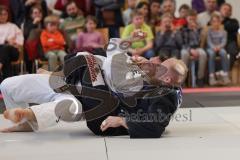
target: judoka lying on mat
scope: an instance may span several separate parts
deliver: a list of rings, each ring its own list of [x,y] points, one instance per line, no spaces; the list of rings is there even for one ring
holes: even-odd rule
[[[2,132],[33,131],[37,131],[57,124],[61,121],[73,122],[74,121],[86,120],[88,128],[96,135],[109,136],[128,135],[132,138],[160,138],[171,118],[171,117],[180,105],[182,100],[181,83],[184,82],[187,73],[187,69],[182,61],[172,58],[160,63],[158,56],[149,60],[142,57],[136,56],[131,57],[126,53],[132,41],[144,37],[145,33],[138,32],[134,33],[132,39],[124,40],[114,38],[110,40],[106,53],[106,57],[91,54],[87,52],[80,52],[67,56],[62,69],[52,73],[41,70],[43,74],[31,74],[18,76],[6,79],[1,85],[1,89],[7,109],[4,113],[5,118],[15,123],[15,126],[1,130]],[[29,107],[29,103],[40,104]]]

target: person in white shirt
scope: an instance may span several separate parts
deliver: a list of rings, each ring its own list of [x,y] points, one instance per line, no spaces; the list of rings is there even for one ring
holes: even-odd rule
[[[198,13],[197,20],[200,27],[204,27],[208,25],[211,18],[211,15],[214,13],[220,13],[217,10],[217,1],[215,0],[204,0],[205,5],[206,9],[206,11],[199,14]]]
[[[2,72],[2,77],[3,79],[9,77],[13,75],[11,66],[11,62],[17,60],[19,56],[19,50],[23,45],[24,39],[22,31],[14,24],[8,21],[9,17],[8,9],[4,6],[0,6],[0,52],[0,72]]]

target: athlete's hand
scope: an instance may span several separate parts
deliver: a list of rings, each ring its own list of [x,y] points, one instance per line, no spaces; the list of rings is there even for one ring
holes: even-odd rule
[[[109,116],[108,118],[103,121],[100,127],[103,132],[107,130],[109,128],[116,128],[122,126],[126,128],[127,128],[126,122],[125,122],[124,118],[120,117],[113,116]]]
[[[140,56],[134,55],[136,56],[132,56],[131,59],[133,62],[134,63],[139,64],[148,62],[149,61],[145,58]]]
[[[42,68],[39,68],[36,73],[39,74],[49,74],[49,75],[53,72],[50,72]]]

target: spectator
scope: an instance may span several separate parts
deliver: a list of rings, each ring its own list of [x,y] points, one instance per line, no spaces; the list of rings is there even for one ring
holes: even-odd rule
[[[129,0],[127,1],[128,3],[128,7],[123,13],[123,19],[125,26],[129,24],[131,21],[131,14],[135,8],[137,0]]]
[[[175,3],[171,0],[164,0],[162,4],[162,10],[161,8],[162,14],[166,14],[167,13],[173,15],[174,15],[176,6],[175,7]]]
[[[199,14],[197,18],[198,22],[200,26],[200,27],[204,27],[208,25],[211,18],[211,16],[215,11],[216,13],[217,8],[217,4],[216,0],[204,0],[205,5],[206,9],[206,11]]]
[[[183,46],[181,52],[181,58],[187,66],[188,66],[190,58],[193,58],[193,60],[197,60],[198,62],[197,84],[199,87],[203,87],[204,83],[205,67],[206,69],[207,56],[206,52],[201,48],[200,47],[200,43],[201,29],[198,27],[197,22],[197,12],[194,10],[190,10],[189,13],[186,18],[187,20],[187,24],[186,26],[182,28],[181,33],[183,42]]]
[[[23,40],[24,40],[22,32],[16,25],[10,22],[8,22],[8,17],[9,13],[7,8],[4,6],[0,6],[0,52],[0,70],[2,73],[2,77],[3,79],[9,77],[13,75],[11,63],[12,61],[16,61],[18,59],[19,55],[19,50],[23,45]]]
[[[230,66],[232,67],[236,59],[236,55],[237,55],[239,51],[238,46],[238,35],[239,23],[237,19],[231,18],[232,12],[232,8],[231,4],[227,3],[225,3],[221,6],[220,11],[221,15],[223,19],[223,23],[224,27],[227,32],[228,35],[226,49],[228,54],[229,52],[230,56]]]
[[[97,31],[96,32],[97,21],[95,17],[89,15],[86,19],[84,31],[80,33],[77,39],[77,43],[76,45],[78,50],[82,50],[86,49],[87,50],[95,48],[103,48],[104,46],[104,40],[101,33]]]
[[[187,25],[187,21],[186,18],[190,9],[190,7],[186,4],[184,4],[180,6],[179,11],[179,18],[176,18],[175,22],[175,26],[177,26],[177,28],[180,28]]]
[[[144,20],[147,24],[149,20],[149,4],[147,2],[143,1],[141,2],[139,2],[136,7],[136,10],[140,12],[141,12],[144,17]]]
[[[154,45],[155,51],[155,52],[159,57],[160,55],[160,59],[163,60],[173,57],[179,58],[180,56],[180,51],[182,43],[182,39],[181,36],[178,31],[175,30],[172,22],[173,20],[173,19],[172,15],[168,13],[163,15],[162,18],[160,29],[161,30],[157,33],[155,41],[155,47]]]
[[[63,23],[60,25],[60,29],[61,29],[65,32],[67,40],[67,45],[71,51],[72,48],[73,49],[75,49],[75,45],[78,34],[83,28],[85,23],[85,19],[81,13],[75,2],[71,1],[66,4],[66,10],[68,17],[64,19]]]
[[[146,39],[142,40],[132,43],[131,49],[130,52],[133,55],[139,55],[143,56],[147,58],[150,58],[154,56],[154,53],[152,49],[153,45],[153,39],[154,37],[151,29],[144,21],[144,15],[139,11],[134,11],[132,14],[132,23],[124,28],[124,30],[121,37],[124,39],[129,38],[133,31],[137,30],[135,29],[139,29],[142,31],[147,33],[147,35]]]
[[[45,0],[25,0],[25,14],[26,18],[30,18],[28,17],[30,14],[32,6],[33,7],[37,5],[41,6],[42,12],[43,17],[46,17],[48,14],[48,9],[47,4]]]
[[[173,18],[172,22],[174,27],[174,29],[178,29],[185,25],[186,25],[186,20],[181,19],[181,18],[179,19],[175,17],[175,8],[176,10],[175,2],[171,0],[164,0],[162,6],[162,12],[163,16],[165,14],[171,14]]]
[[[26,68],[29,73],[32,73],[32,67],[33,61],[37,58],[39,51],[38,45],[41,31],[43,28],[43,18],[41,6],[36,5],[38,6],[32,6],[30,13],[30,18],[26,19],[24,23],[24,30],[23,28],[24,34],[25,43],[24,46],[24,50],[26,54],[24,54],[24,59],[26,64]]]
[[[93,15],[94,15],[94,7],[93,3],[94,4],[92,0],[56,0],[56,2],[54,6],[54,10],[56,10],[62,12],[62,13],[61,17],[64,18],[68,17],[67,16],[65,9],[66,5],[71,2],[75,2],[75,3],[82,13],[80,13],[86,16],[90,14]],[[49,1],[51,0],[47,0]]]
[[[152,0],[150,3],[150,11],[149,24],[153,29],[160,24],[161,20],[160,13],[161,5],[159,1],[160,0]]]
[[[64,62],[64,58],[66,54],[65,50],[64,52],[65,46],[65,42],[64,38],[62,34],[59,30],[58,28],[59,22],[59,18],[55,16],[49,16],[44,19],[44,22],[46,29],[43,30],[40,37],[42,46],[44,51],[45,56],[48,60],[49,64],[49,69],[50,71],[54,71],[54,69],[56,69],[58,62],[58,57],[60,60],[62,64]]]
[[[209,84],[212,85],[221,84],[226,85],[230,83],[229,74],[229,64],[227,54],[224,48],[226,46],[227,38],[227,34],[225,30],[221,27],[221,17],[217,14],[213,14],[210,21],[211,26],[210,27],[208,31],[207,42],[207,46],[208,46],[207,50],[209,57]],[[220,76],[219,80],[217,82],[215,75],[215,59],[217,54],[219,54],[221,59],[221,63],[223,71]]]
[[[204,12],[206,9],[204,2],[204,0],[192,0],[192,8],[194,9],[199,13]],[[218,7],[222,5],[224,2],[225,4],[225,0],[217,0]]]
[[[96,16],[98,20],[98,27],[107,27],[109,30],[109,37],[119,37],[119,27],[124,26],[123,20],[122,18],[122,14],[121,10],[124,4],[125,4],[124,0],[105,0],[107,1],[99,0],[94,0],[94,2],[96,6]]]

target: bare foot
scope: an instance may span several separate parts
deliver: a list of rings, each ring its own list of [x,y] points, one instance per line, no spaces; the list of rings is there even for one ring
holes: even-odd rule
[[[27,108],[28,109],[17,108],[15,109],[6,110],[4,113],[4,118],[9,120],[15,123],[19,123],[24,121],[25,120],[33,121],[37,119],[35,118],[34,114],[31,109]]]
[[[30,125],[26,122],[12,127],[1,129],[0,128],[0,132],[4,133],[17,132],[32,132],[33,130]]]

